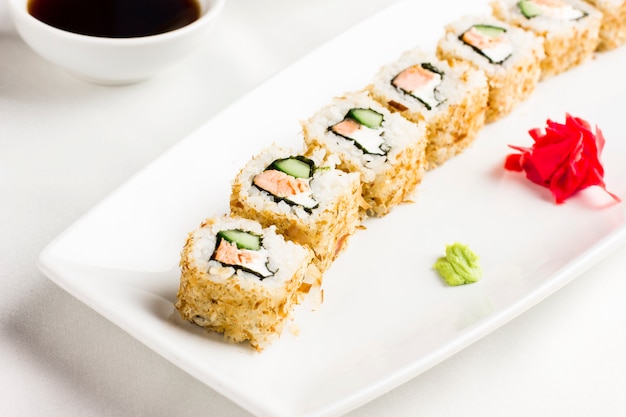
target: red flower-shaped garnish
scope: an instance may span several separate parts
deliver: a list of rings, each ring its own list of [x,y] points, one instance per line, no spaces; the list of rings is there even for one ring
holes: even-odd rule
[[[531,148],[508,145],[521,153],[511,154],[506,157],[505,169],[515,171],[525,171],[527,178],[535,183],[549,188],[555,199],[556,203],[560,204],[577,192],[585,188],[596,185],[602,188],[615,200],[619,202],[620,198],[607,190],[603,179],[604,169],[600,162],[600,155],[604,146],[605,140],[600,129],[596,125],[595,134],[591,129],[589,123],[582,119],[566,114],[565,124],[561,124],[548,120],[545,129],[534,128],[528,132],[535,142]]]

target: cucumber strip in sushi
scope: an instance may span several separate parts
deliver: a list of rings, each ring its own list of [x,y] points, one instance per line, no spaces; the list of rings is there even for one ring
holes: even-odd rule
[[[495,0],[490,3],[494,15],[501,20],[515,26],[531,32],[544,39],[545,56],[541,61],[541,79],[564,72],[590,59],[598,45],[602,14],[587,2],[580,0]]]
[[[369,96],[366,90],[347,94],[333,99],[302,124],[308,155],[322,150],[329,156],[338,159],[337,169],[359,174],[362,184],[362,195],[366,205],[363,209],[363,215],[382,216],[386,214],[396,205],[406,201],[422,178],[425,170],[426,128],[424,122],[412,123],[401,116],[393,113]]]
[[[437,43],[437,56],[443,60],[462,60],[485,72],[488,81],[489,89],[485,122],[492,122],[508,114],[520,103],[528,98],[536,88],[541,75],[541,63],[545,56],[543,45],[543,38],[509,23],[491,16],[466,16],[445,26],[445,34]]]
[[[358,108],[354,108],[349,111],[347,116],[355,120],[360,124],[372,129],[377,129],[381,128],[385,117],[381,114],[371,109]]]
[[[473,142],[484,123],[489,88],[484,73],[467,63],[442,61],[433,54],[425,52],[415,48],[405,52],[397,59],[381,67],[367,88],[371,96],[389,110],[398,113],[407,119],[418,124],[425,124],[427,132],[427,143],[425,153],[427,169],[433,169],[460,152]]]
[[[528,19],[540,16],[558,20],[578,20],[586,17],[588,13],[563,1],[557,0],[521,0],[516,4],[522,14]]]
[[[256,220],[266,227],[272,225],[288,239],[311,248],[315,255],[313,262],[320,272],[327,270],[332,262],[347,245],[348,240],[360,223],[361,185],[358,174],[350,174],[336,169],[332,163],[322,164],[323,153],[304,157],[304,151],[298,152],[274,145],[263,150],[246,164],[240,171],[234,180],[230,199],[231,214]]]
[[[303,178],[310,179],[313,173],[314,163],[310,159],[297,155],[298,156],[279,159],[275,161],[270,165],[270,169],[276,169],[296,178]]]
[[[181,271],[180,284],[175,305],[182,318],[212,331],[222,333],[229,342],[241,342],[247,340],[256,350],[262,350],[280,336],[285,322],[290,317],[293,307],[303,299],[304,295],[319,278],[309,266],[313,255],[310,249],[285,240],[273,227],[264,228],[256,221],[230,216],[217,216],[206,219],[197,229],[189,233],[181,255],[180,263]]]

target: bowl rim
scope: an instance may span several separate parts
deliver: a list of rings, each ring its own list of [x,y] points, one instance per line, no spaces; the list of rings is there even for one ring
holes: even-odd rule
[[[210,22],[220,13],[224,6],[226,0],[206,0],[209,5],[208,9],[202,13],[200,17],[194,21],[182,27],[170,31],[146,36],[117,38],[109,37],[103,37],[80,34],[55,27],[44,22],[36,18],[29,13],[26,7],[29,0],[7,0],[13,19],[13,23],[18,26],[17,19],[19,18],[29,24],[54,33],[58,36],[65,37],[70,40],[88,42],[96,44],[127,45],[135,45],[146,44],[168,40],[184,36],[188,33],[196,30]],[[203,4],[206,3],[201,0],[198,0]]]

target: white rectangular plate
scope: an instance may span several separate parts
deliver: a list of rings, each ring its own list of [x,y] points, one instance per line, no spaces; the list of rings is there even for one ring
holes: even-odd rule
[[[541,83],[532,97],[504,119],[485,127],[472,147],[434,171],[429,172],[415,194],[414,203],[399,206],[383,219],[368,220],[325,276],[325,302],[314,311],[306,304],[297,307],[294,320],[300,332],[286,330],[280,340],[260,354],[246,344],[231,345],[180,320],[173,307],[178,286],[178,257],[187,234],[206,217],[227,212],[230,181],[247,160],[271,142],[300,147],[299,123],[335,95],[364,87],[379,68],[413,46],[432,50],[446,23],[460,15],[486,11],[481,2],[450,1],[430,2],[428,13],[415,1],[401,2],[370,19],[304,58],[211,120],[138,174],[77,222],[44,250],[38,260],[43,271],[57,284],[181,368],[256,415],[286,417],[338,416],[414,377],[503,324],[560,288],[626,240],[623,204],[615,204],[596,187],[585,190],[563,205],[555,205],[548,191],[527,181],[523,174],[503,171],[503,160],[510,151],[506,144],[531,145],[528,129],[543,126],[548,118],[563,122],[565,111],[602,127],[607,140],[603,158],[608,188],[626,199],[626,144],[622,122],[626,101],[626,48],[601,54],[580,67]],[[485,276],[479,283],[461,287],[447,287],[431,268],[448,243],[466,242],[480,256]]]

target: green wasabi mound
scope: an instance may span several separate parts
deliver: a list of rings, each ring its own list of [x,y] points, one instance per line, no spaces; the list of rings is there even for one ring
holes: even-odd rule
[[[482,270],[479,264],[479,257],[465,245],[455,242],[454,244],[446,245],[446,255],[438,259],[432,267],[438,272],[448,285],[455,286],[477,282],[482,276]]]

